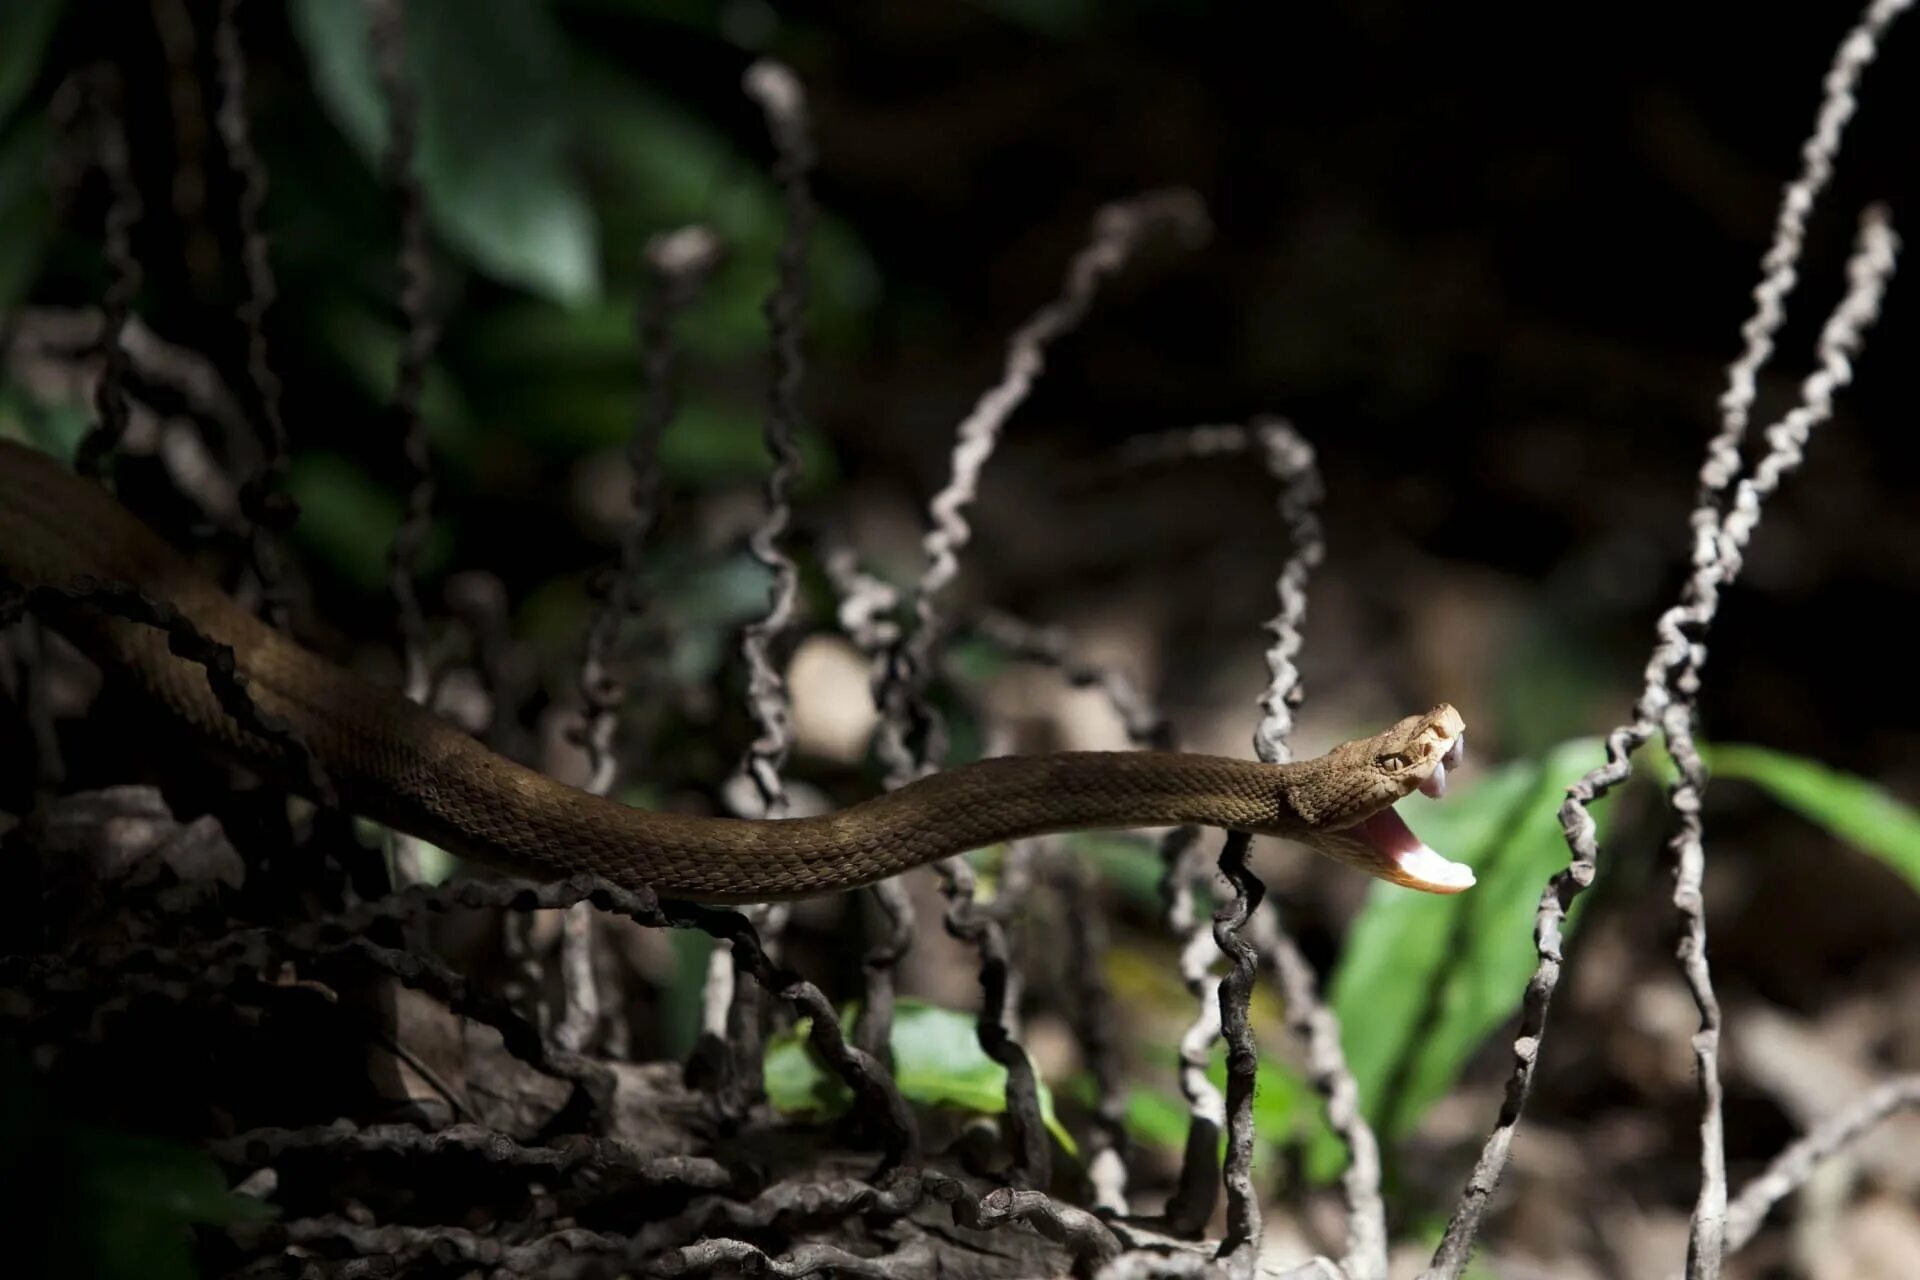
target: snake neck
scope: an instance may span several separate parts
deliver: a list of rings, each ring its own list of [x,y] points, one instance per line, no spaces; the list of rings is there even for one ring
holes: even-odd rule
[[[1079,752],[990,758],[932,775],[888,796],[851,807],[840,816],[862,822],[885,809],[916,812],[962,833],[994,833],[994,841],[1075,830],[1133,828],[1193,824],[1280,835],[1299,828],[1302,818],[1289,800],[1295,766],[1185,753],[1127,751],[1123,752]],[[991,811],[981,803],[982,796],[993,796]]]

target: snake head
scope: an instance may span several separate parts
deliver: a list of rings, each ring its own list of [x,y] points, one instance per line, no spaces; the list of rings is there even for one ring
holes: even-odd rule
[[[1331,857],[1396,885],[1448,895],[1471,887],[1476,880],[1470,867],[1450,861],[1420,840],[1394,810],[1393,803],[1416,791],[1435,799],[1444,794],[1449,773],[1464,761],[1465,721],[1451,705],[1442,704],[1423,714],[1407,717],[1380,734],[1343,744],[1320,759],[1327,767],[1315,770],[1294,793],[1295,806],[1310,825],[1303,842]]]

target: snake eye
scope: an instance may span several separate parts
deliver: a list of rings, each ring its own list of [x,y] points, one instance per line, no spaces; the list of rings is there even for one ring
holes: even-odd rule
[[[1396,771],[1406,768],[1410,763],[1410,758],[1405,754],[1396,752],[1383,755],[1377,758],[1377,764],[1386,770]]]

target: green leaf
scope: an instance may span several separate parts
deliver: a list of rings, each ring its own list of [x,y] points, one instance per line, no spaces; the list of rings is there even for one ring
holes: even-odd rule
[[[440,885],[449,880],[462,869],[462,859],[440,846],[416,837],[405,837],[413,841],[417,857],[420,881],[432,885]]]
[[[1160,901],[1159,885],[1165,869],[1157,845],[1147,839],[1104,833],[1072,833],[1061,837],[1062,844],[1076,856],[1086,859],[1102,877],[1139,909],[1157,911]]]
[[[45,404],[15,385],[0,385],[0,436],[43,451],[71,466],[79,443],[92,423],[92,416],[86,408],[72,404]]]
[[[288,468],[287,489],[300,506],[301,516],[294,528],[294,539],[355,587],[371,592],[383,589],[387,579],[389,549],[402,517],[402,502],[346,456],[326,451],[308,451],[295,455]],[[447,529],[437,522],[431,530],[421,558],[421,572],[431,574],[446,562],[451,545]]]
[[[907,1100],[930,1106],[945,1106],[984,1114],[1004,1113],[1007,1071],[980,1048],[973,1015],[905,998],[896,1007],[890,1042],[896,1083]],[[814,1059],[806,1042],[811,1023],[804,1019],[772,1040],[765,1056],[764,1080],[770,1103],[788,1114],[831,1116],[844,1112],[852,1097],[843,1082]],[[1042,1082],[1038,1085],[1041,1115],[1049,1131],[1067,1152],[1077,1155],[1077,1145],[1055,1116],[1050,1089]],[[843,1025],[851,1030],[854,1012],[851,1007],[842,1014]]]
[[[1086,32],[1099,12],[1099,6],[1090,0],[974,0],[982,7],[995,12],[1008,21],[1047,36],[1065,38]]]
[[[1304,1082],[1288,1066],[1262,1054],[1257,1063],[1253,1112],[1255,1130],[1264,1144],[1279,1144],[1288,1139],[1312,1113],[1313,1096]],[[1228,1082],[1225,1044],[1218,1044],[1208,1071],[1209,1081],[1224,1094]]]
[[[564,114],[569,69],[564,40],[546,5],[533,0],[413,0],[405,6],[409,70],[420,108],[416,170],[426,196],[427,215],[445,240],[485,273],[557,302],[574,305],[592,301],[600,292],[598,226],[584,187],[567,162],[572,123]],[[387,115],[372,61],[364,6],[332,0],[294,0],[290,16],[324,106],[371,167],[381,166],[388,142]]]
[[[663,475],[670,481],[696,488],[712,488],[726,482],[762,479],[771,468],[764,437],[763,414],[748,412],[709,398],[694,398],[685,403],[660,439],[659,461]],[[795,442],[801,456],[800,493],[825,487],[835,477],[834,457],[819,432],[803,428]],[[631,431],[632,403],[628,403],[626,431]]]
[[[43,119],[36,117],[25,121],[0,140],[0,314],[5,314],[27,293],[43,266],[42,253],[52,227],[50,202],[42,175],[46,139]],[[5,43],[0,43],[0,60],[5,58]]]
[[[168,1141],[136,1135],[77,1129],[72,1134],[72,1157],[78,1176],[75,1212],[93,1254],[94,1274],[112,1277],[191,1280],[197,1273],[186,1228],[198,1224],[219,1225],[274,1218],[274,1207],[230,1192],[219,1169],[207,1154]]]
[[[764,349],[768,332],[761,306],[776,277],[775,252],[787,232],[782,197],[759,158],[742,153],[729,137],[677,103],[654,94],[620,66],[584,55],[574,74],[612,243],[639,243],[658,230],[697,221],[717,232],[728,256],[699,301],[684,317],[678,334],[693,352],[713,357],[755,355]],[[872,306],[880,290],[881,273],[848,226],[828,215],[817,221],[808,254],[809,292],[807,315],[810,342],[830,347],[861,331],[854,322]]]
[[[698,929],[675,929],[664,931],[671,957],[668,979],[660,993],[657,1025],[667,1057],[684,1057],[694,1046],[699,1032],[704,998],[705,975],[714,944],[711,936]],[[769,1062],[767,1069],[770,1075],[776,1068]]]
[[[76,1148],[83,1171],[82,1187],[89,1196],[122,1210],[164,1218],[180,1224],[224,1224],[273,1218],[272,1206],[232,1194],[218,1168],[207,1154],[166,1140],[137,1135],[76,1129]]]
[[[1920,891],[1920,813],[1868,780],[1809,759],[1755,745],[1731,744],[1701,748],[1715,780],[1741,780],[1759,787],[1779,803],[1885,863]]]
[[[6,1186],[10,1221],[21,1228],[9,1233],[9,1274],[85,1275],[102,1280],[194,1280],[196,1274],[189,1227],[259,1220],[276,1216],[275,1207],[231,1193],[219,1168],[208,1154],[168,1140],[101,1129],[72,1122],[19,1056],[0,1047],[0,1185]]]
[[[1403,814],[1433,848],[1472,865],[1479,882],[1465,894],[1443,898],[1377,883],[1351,933],[1331,985],[1333,1006],[1341,1018],[1345,1048],[1367,1117],[1389,1139],[1412,1130],[1428,1106],[1450,1089],[1472,1053],[1516,1009],[1536,960],[1531,927],[1544,883],[1569,859],[1557,816],[1568,786],[1605,758],[1601,741],[1582,739],[1562,744],[1541,758],[1500,767],[1471,785],[1459,785],[1441,804],[1410,803]],[[1330,1176],[1345,1163],[1338,1142],[1327,1134],[1317,1141],[1309,1163],[1315,1176]]]
[[[1157,1146],[1168,1152],[1177,1153],[1183,1150],[1191,1120],[1191,1110],[1182,1098],[1169,1092],[1136,1088],[1129,1091],[1126,1100],[1124,1118],[1129,1133],[1137,1140]]]
[[[396,382],[403,340],[400,328],[363,307],[351,305],[317,307],[316,329],[349,382],[360,388],[374,405],[387,405]],[[473,412],[461,390],[439,359],[430,359],[425,369],[419,408],[437,469],[471,467],[476,443]]]
[[[1183,1149],[1190,1120],[1190,1111],[1183,1099],[1170,1091],[1146,1088],[1134,1088],[1127,1091],[1124,1106],[1123,1121],[1130,1136],[1135,1140],[1176,1154]],[[1090,1072],[1083,1071],[1065,1081],[1063,1089],[1074,1101],[1091,1110],[1098,1105],[1097,1082]]]
[[[24,99],[38,78],[51,37],[66,6],[66,0],[6,0],[5,36],[0,39],[0,123],[4,123]]]
[[[1263,1055],[1258,1062],[1254,1101],[1254,1127],[1261,1143],[1270,1146],[1284,1143],[1311,1114],[1315,1100],[1306,1085],[1285,1064]],[[1124,1119],[1131,1137],[1173,1153],[1184,1149],[1190,1124],[1190,1106],[1176,1093],[1166,1089],[1134,1088],[1127,1092]],[[1091,1109],[1097,1102],[1096,1085],[1091,1073],[1081,1072],[1066,1084],[1072,1098]],[[1224,1091],[1227,1073],[1225,1044],[1215,1043],[1206,1076],[1214,1086]],[[1149,1053],[1165,1066],[1177,1069],[1179,1056],[1172,1051]]]

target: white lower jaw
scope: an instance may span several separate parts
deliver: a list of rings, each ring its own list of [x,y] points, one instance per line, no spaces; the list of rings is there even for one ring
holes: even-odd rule
[[[1375,858],[1391,866],[1399,874],[1385,877],[1408,886],[1436,893],[1456,893],[1474,885],[1475,877],[1471,867],[1451,861],[1429,847],[1410,829],[1395,810],[1389,806],[1352,828],[1352,833],[1367,845]]]
[[[1402,871],[1411,879],[1441,891],[1460,891],[1476,884],[1474,872],[1467,865],[1451,861],[1422,843],[1413,849],[1395,854],[1394,859]]]

